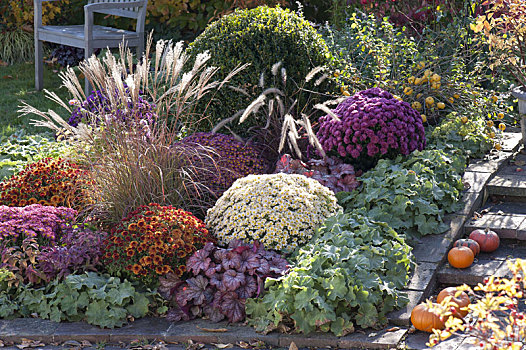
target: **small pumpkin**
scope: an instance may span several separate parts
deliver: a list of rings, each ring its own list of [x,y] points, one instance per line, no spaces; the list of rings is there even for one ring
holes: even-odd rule
[[[451,266],[458,268],[466,268],[472,265],[474,260],[474,256],[473,252],[470,248],[466,247],[454,247],[449,251],[448,256],[448,260]]]
[[[429,306],[425,303],[421,303],[413,308],[411,315],[411,321],[414,327],[419,330],[426,332],[432,333],[433,329],[443,329],[445,326],[445,322],[440,319],[440,317],[430,310]],[[433,304],[434,306],[437,304]]]
[[[469,248],[473,251],[475,258],[480,252],[480,246],[475,240],[469,239],[459,239],[454,243],[454,247],[460,247],[464,246]]]
[[[449,287],[444,289],[438,294],[437,299],[437,303],[441,303],[446,297],[450,296],[452,302],[456,303],[459,307],[455,307],[456,312],[453,315],[456,317],[464,318],[468,314],[468,310],[461,310],[462,308],[467,307],[470,303],[470,299],[468,295],[464,291],[458,292],[457,287]],[[457,293],[459,293],[457,297]]]
[[[469,238],[476,241],[480,246],[480,250],[483,252],[493,252],[498,248],[500,244],[500,240],[498,234],[488,228],[484,230],[475,230],[470,233]]]

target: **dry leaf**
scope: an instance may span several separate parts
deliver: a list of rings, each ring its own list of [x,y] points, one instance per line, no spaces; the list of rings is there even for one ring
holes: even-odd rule
[[[212,345],[213,345],[219,349],[223,349],[232,348],[233,346],[234,345],[230,343],[226,344],[216,344],[212,343]]]
[[[375,332],[371,332],[373,333],[368,334],[368,337],[373,337],[377,336],[377,333]]]
[[[298,349],[297,345],[293,342],[292,341],[289,347],[289,350],[298,350]]]
[[[229,330],[225,328],[219,328],[215,329],[209,328],[203,328],[199,326],[195,326],[199,329],[206,332],[212,332],[219,333],[226,332]]]
[[[3,341],[1,339],[0,341],[0,347],[4,347],[5,345]]]
[[[18,345],[16,345],[17,348],[22,349],[29,348],[33,348],[38,347],[46,345],[45,344],[39,341],[36,341],[28,339],[22,338],[22,343]]]
[[[526,165],[526,162],[522,160],[517,160],[519,161],[515,161],[515,165],[520,166]]]
[[[386,332],[392,332],[400,330],[400,328],[398,327],[393,327],[388,329],[387,328]]]
[[[4,74],[3,79],[13,79],[13,76],[11,75],[5,75]]]
[[[84,340],[81,342],[81,346],[84,347],[91,347],[92,345],[92,343],[86,340]]]
[[[241,341],[236,344],[236,345],[244,349],[246,349],[250,348],[250,344],[247,343],[243,341]]]
[[[86,78],[85,77],[83,73],[80,73],[78,77],[79,80]]]

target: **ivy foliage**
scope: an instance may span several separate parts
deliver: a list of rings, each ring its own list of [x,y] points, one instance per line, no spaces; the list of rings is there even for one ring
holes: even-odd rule
[[[453,212],[459,209],[458,199],[463,186],[460,175],[463,171],[467,160],[461,155],[453,155],[440,150],[415,151],[410,157],[398,157],[394,160],[381,160],[376,167],[363,175],[360,179],[362,185],[358,192],[341,192],[337,194],[338,202],[348,211],[364,208],[368,211],[368,215],[372,220],[386,222],[396,231],[406,233],[411,239],[424,235],[445,232],[448,227],[442,220],[445,213]]]
[[[326,332],[330,331],[339,337],[354,331],[355,326],[366,327],[379,327],[387,322],[386,313],[405,304],[408,298],[400,291],[408,281],[411,264],[411,248],[405,243],[404,239],[386,224],[372,221],[361,212],[355,212],[337,215],[328,219],[309,244],[300,250],[296,256],[297,264],[288,275],[277,279],[269,278],[265,284],[269,291],[262,299],[248,299],[246,306],[246,312],[249,317],[249,324],[255,326],[257,330],[267,332],[282,326],[290,327],[295,331],[309,333],[316,330]]]
[[[299,87],[297,86],[314,67],[325,65],[329,62],[330,54],[326,43],[310,23],[301,16],[287,9],[262,6],[249,10],[238,10],[209,25],[188,48],[189,54],[193,57],[208,50],[211,56],[209,64],[219,69],[215,79],[223,79],[238,66],[249,63],[250,67],[233,77],[230,85],[243,88],[247,92],[248,96],[229,88],[219,90],[214,102],[206,110],[211,127],[226,118],[247,107],[263,90],[260,83],[260,74],[264,74],[264,82],[272,81],[271,69],[279,61],[287,70],[285,79],[296,83],[286,83],[285,96],[293,96]],[[319,92],[322,86],[314,87],[314,80],[306,88]],[[237,127],[236,131],[242,133],[251,125],[244,123],[241,127]],[[204,104],[209,105],[207,100]]]
[[[138,291],[129,281],[92,272],[79,275],[69,275],[61,282],[57,279],[42,288],[31,288],[27,286],[21,286],[14,291],[8,289],[0,290],[0,318],[19,316],[28,317],[33,314],[37,314],[39,318],[48,319],[56,322],[65,321],[79,321],[83,320],[90,324],[106,328],[122,327],[127,321],[128,315],[137,318],[144,317],[147,313],[155,293]]]

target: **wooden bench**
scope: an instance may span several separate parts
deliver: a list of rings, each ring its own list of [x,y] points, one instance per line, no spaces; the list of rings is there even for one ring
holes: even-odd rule
[[[62,26],[42,25],[42,1],[58,1],[56,0],[34,0],[34,27],[35,49],[35,88],[40,91],[43,87],[43,54],[42,43],[46,41],[84,49],[86,59],[90,57],[96,49],[109,47],[113,48],[117,47],[124,41],[128,47],[136,47],[137,57],[141,56],[144,50],[144,27],[146,14],[147,0],[88,0],[88,4],[84,6],[84,14],[85,20],[84,25],[70,25]],[[137,19],[136,32],[98,25],[94,25],[94,12]],[[85,92],[87,97],[89,85],[86,80],[85,85]]]

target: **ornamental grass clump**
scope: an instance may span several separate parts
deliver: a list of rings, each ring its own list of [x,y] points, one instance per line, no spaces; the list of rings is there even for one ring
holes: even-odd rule
[[[232,136],[215,133],[194,133],[176,144],[182,147],[198,147],[209,156],[205,158],[201,156],[193,160],[196,164],[203,160],[212,161],[210,171],[204,172],[200,172],[196,174],[200,182],[206,184],[212,195],[216,198],[220,197],[237,179],[252,174],[261,174],[265,173],[268,167],[267,161],[262,158],[261,151],[250,143],[245,143],[238,140]],[[205,163],[200,167],[207,167]]]
[[[35,204],[40,204],[44,206],[57,206],[69,207],[79,210],[83,209],[93,203],[88,191],[93,182],[90,177],[88,172],[82,169],[76,164],[61,158],[56,159],[50,158],[45,158],[34,163],[29,164],[19,173],[12,176],[0,184],[0,205],[17,206],[23,206]]]
[[[23,207],[11,207],[0,205],[0,241],[3,244],[13,244],[20,245],[24,238],[35,238],[42,245],[48,245],[59,240],[62,234],[73,224],[77,214],[75,210],[63,207],[43,206],[38,204],[34,204]]]
[[[151,204],[140,207],[124,218],[118,226],[113,229],[104,243],[104,250],[103,261],[109,272],[115,275],[128,277],[133,280],[139,280],[149,286],[155,286],[161,277],[173,272],[180,278],[186,270],[186,259],[206,243],[214,240],[205,227],[204,223],[189,212],[169,206],[161,206],[152,202]]]
[[[369,169],[374,166],[379,159],[386,158],[393,158],[399,155],[407,155],[416,150],[421,150],[426,146],[425,132],[421,118],[418,112],[412,108],[408,103],[397,100],[390,93],[378,88],[361,91],[343,101],[334,109],[332,114],[320,118],[320,127],[317,136],[325,152],[329,155],[337,156],[363,170]]]
[[[274,174],[270,175],[251,175],[237,180],[219,199],[214,207],[207,211],[206,223],[221,243],[227,243],[235,239],[252,242],[258,241],[264,244],[266,248],[274,249],[288,253],[309,240],[314,232],[315,227],[319,226],[325,219],[341,211],[333,192],[315,180],[297,174]]]

